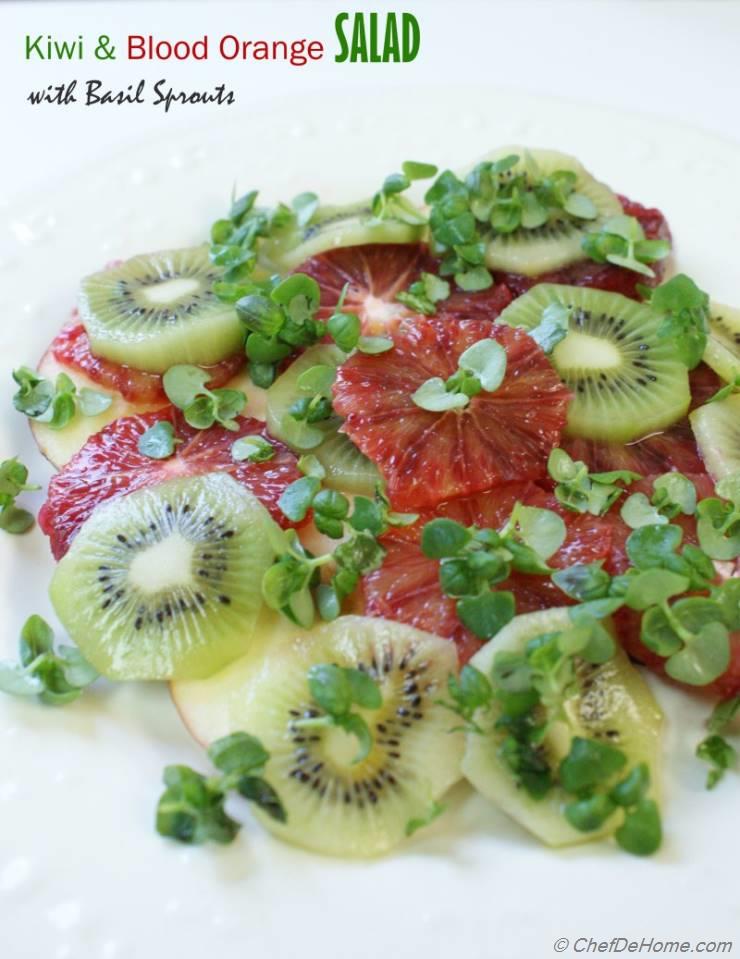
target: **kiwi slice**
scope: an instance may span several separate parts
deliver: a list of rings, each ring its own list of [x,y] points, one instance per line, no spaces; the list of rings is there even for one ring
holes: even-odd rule
[[[310,368],[319,365],[338,367],[346,358],[346,354],[332,344],[318,344],[302,353],[267,390],[266,421],[269,432],[298,452],[310,452],[318,458],[326,471],[326,485],[351,493],[372,496],[381,477],[376,466],[343,434],[338,432],[342,422],[337,416],[314,424],[307,424],[294,419],[289,412],[291,404],[307,394],[299,390],[298,379]]]
[[[82,283],[79,301],[80,314],[88,335],[93,353],[103,358],[149,372],[160,373],[177,364],[213,365],[238,352],[243,347],[244,331],[232,305],[219,300],[213,291],[213,284],[219,277],[219,270],[211,264],[206,246],[139,255],[118,265],[87,277]]]
[[[732,474],[740,472],[740,394],[735,393],[722,400],[711,402],[699,407],[690,414],[690,421],[699,451],[708,471],[716,482]]]
[[[262,603],[260,588],[263,573],[274,558],[269,536],[274,522],[258,500],[226,474],[212,474],[196,478],[178,479],[129,494],[99,507],[81,528],[54,575],[50,590],[51,600],[62,623],[87,658],[103,675],[120,680],[208,676],[245,652]]]
[[[269,271],[290,272],[311,257],[331,249],[369,244],[402,244],[419,242],[424,234],[424,226],[407,224],[393,219],[378,220],[373,217],[370,199],[355,204],[340,206],[320,206],[308,224],[300,226],[293,224],[264,241],[259,252],[263,267]]]
[[[606,220],[623,212],[619,199],[608,187],[598,181],[573,157],[556,151],[526,148],[522,146],[512,146],[500,149],[486,156],[483,160],[497,160],[509,155],[518,155],[521,160],[503,176],[509,177],[526,174],[530,182],[558,171],[571,171],[576,177],[574,190],[591,200],[597,211],[596,217],[589,220],[575,218],[564,211],[554,215],[543,225],[529,230],[521,227],[510,233],[496,235],[489,243],[486,252],[486,263],[489,268],[531,276],[562,268],[586,258],[581,246],[581,241],[586,233],[599,230]]]
[[[685,415],[691,401],[687,367],[677,358],[670,338],[659,338],[657,332],[662,319],[649,307],[618,294],[593,289],[553,284],[539,284],[510,304],[501,314],[498,321],[532,330],[542,322],[545,311],[555,305],[569,310],[569,332],[554,348],[551,359],[561,377],[574,395],[568,413],[567,431],[570,435],[605,441],[627,442],[661,430]]]
[[[564,702],[566,719],[552,723],[543,744],[551,768],[555,768],[569,751],[572,738],[578,736],[603,741],[620,749],[627,757],[626,771],[642,761],[649,766],[653,782],[651,798],[656,798],[655,780],[661,757],[662,713],[644,680],[619,647],[615,656],[600,667],[583,663],[579,669],[582,692]],[[479,710],[474,719],[484,733],[467,733],[465,754],[462,764],[463,773],[475,788],[526,829],[552,847],[587,841],[609,833],[620,824],[619,816],[609,819],[600,831],[586,833],[578,831],[569,824],[563,814],[564,803],[572,799],[556,787],[540,799],[534,799],[518,786],[515,777],[499,756],[498,749],[506,733],[495,726],[501,712],[494,706],[488,711]],[[535,637],[569,628],[572,624],[567,608],[555,608],[516,617],[471,659],[471,664],[486,675],[490,675],[496,653],[502,650],[521,652],[524,646]]]
[[[716,372],[725,380],[732,381],[740,374],[740,311],[713,301],[710,305],[709,336],[703,359]]]
[[[345,616],[311,631],[292,630],[263,638],[259,655],[249,655],[206,682],[173,683],[173,697],[186,724],[200,741],[206,742],[241,729],[259,737],[271,755],[264,775],[277,790],[287,811],[287,823],[281,824],[254,810],[268,828],[286,841],[326,854],[341,856],[370,856],[383,853],[403,839],[409,821],[429,813],[433,802],[458,780],[463,741],[460,733],[450,733],[451,717],[436,701],[444,695],[448,675],[458,668],[454,644],[396,622],[359,616]],[[383,704],[378,710],[357,709],[369,725],[374,743],[366,759],[353,763],[359,749],[355,737],[334,726],[301,728],[297,722],[319,714],[310,697],[307,676],[311,666],[329,663],[363,670],[379,683]]]

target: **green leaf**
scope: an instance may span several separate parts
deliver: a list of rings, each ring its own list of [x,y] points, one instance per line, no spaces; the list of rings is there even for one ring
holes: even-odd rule
[[[353,735],[357,738],[359,745],[359,751],[352,760],[352,764],[357,764],[365,760],[371,751],[373,746],[373,740],[371,732],[364,718],[358,714],[353,713],[349,713],[335,718],[335,723],[349,733]]]
[[[448,691],[456,706],[459,713],[463,718],[470,719],[478,709],[484,709],[489,707],[493,699],[493,688],[487,677],[479,669],[467,663],[462,668],[458,677],[452,672],[448,677]]]
[[[196,429],[207,429],[213,425],[216,421],[217,411],[217,403],[211,395],[204,395],[198,397],[184,409],[184,418],[189,425]]]
[[[507,591],[488,591],[476,596],[471,596],[463,598],[457,601],[456,608],[457,614],[463,625],[481,639],[490,639],[494,636],[515,616],[515,602],[513,594]]]
[[[174,454],[176,442],[174,427],[170,421],[162,420],[150,427],[139,436],[137,443],[138,451],[143,455],[156,460],[166,459]]]
[[[87,660],[78,648],[64,645],[58,648],[57,657],[62,666],[62,670],[66,681],[71,687],[81,689],[98,679],[100,674]]]
[[[333,664],[320,664],[311,667],[308,673],[308,683],[309,691],[314,702],[329,715],[335,717],[349,713],[353,703],[353,685],[345,669]]]
[[[541,348],[546,354],[550,354],[558,343],[568,335],[571,312],[569,308],[559,303],[552,303],[543,310],[541,319],[538,325],[529,331],[529,335]],[[565,452],[559,449],[560,454]]]
[[[235,732],[211,743],[208,748],[208,755],[214,765],[223,772],[229,774],[233,773],[244,774],[255,772],[263,769],[270,757],[268,752],[257,738],[244,732]]]
[[[680,651],[675,653],[666,661],[665,668],[668,675],[677,681],[696,686],[703,686],[715,681],[728,669],[730,661],[730,647],[728,630],[721,622],[707,622]]]
[[[685,592],[689,589],[690,583],[688,578],[667,570],[654,568],[643,571],[630,579],[624,598],[626,605],[636,610],[644,610],[653,605],[659,604],[672,597]]]
[[[37,614],[33,614],[27,618],[21,630],[19,646],[20,659],[23,666],[28,666],[38,657],[45,653],[49,653],[53,651],[54,632],[42,617]]]
[[[640,763],[632,769],[628,776],[616,784],[611,790],[609,794],[612,800],[620,806],[627,808],[637,805],[645,796],[651,781],[649,768],[646,763]]]
[[[720,702],[716,705],[708,722],[708,728],[711,733],[722,733],[728,728],[740,711],[740,695],[735,696]]]
[[[33,515],[28,511],[11,504],[7,504],[0,512],[0,529],[11,534],[16,535],[25,533],[33,526],[35,521]]]
[[[576,736],[572,740],[569,753],[559,764],[559,778],[561,785],[567,792],[576,795],[599,786],[617,774],[626,765],[626,757],[623,752],[605,743]]]
[[[657,805],[653,800],[643,799],[638,803],[636,807],[626,813],[624,823],[615,831],[615,837],[620,847],[626,851],[635,855],[643,856],[652,854],[660,847],[662,840],[662,829],[660,815]]]
[[[323,465],[314,454],[304,454],[299,459],[297,464],[300,472],[307,476],[322,480],[326,477],[326,471]]]
[[[410,181],[428,179],[436,175],[438,171],[437,166],[429,163],[410,161],[405,161],[402,165],[403,174]]]
[[[579,601],[586,601],[602,598],[607,595],[611,578],[609,574],[601,568],[601,562],[589,564],[575,564],[567,568],[554,571],[551,576],[552,581],[568,596]]]
[[[379,685],[369,674],[359,669],[345,668],[345,672],[350,684],[353,702],[364,709],[379,709],[382,705],[382,697]]]
[[[439,518],[426,523],[422,531],[421,546],[424,555],[432,559],[440,559],[457,555],[472,539],[470,531],[459,523],[446,518]]]
[[[409,819],[404,829],[406,837],[410,837],[420,829],[428,826],[442,814],[445,812],[447,807],[435,800],[431,804],[430,808],[426,814],[422,816]]]
[[[654,525],[642,526],[631,533],[626,542],[626,548],[627,554],[632,564],[641,569],[645,569],[662,566],[673,557],[683,535],[681,527],[670,525]]]
[[[720,735],[712,734],[697,745],[696,754],[698,758],[710,764],[711,768],[707,775],[706,786],[708,790],[715,788],[724,776],[725,772],[737,763],[737,750]]]
[[[629,242],[637,242],[645,239],[644,231],[639,221],[636,217],[623,214],[619,214],[609,218],[604,224],[603,230],[607,233],[622,237]]]
[[[238,439],[232,444],[231,451],[232,459],[238,462],[246,461],[256,463],[264,462],[268,461],[274,457],[276,452],[275,447],[261,436],[257,435],[247,435]]]
[[[210,840],[224,844],[232,842],[240,828],[239,824],[225,813],[223,804],[224,796],[220,791],[209,787],[204,778],[200,777],[201,781],[183,779],[181,783],[170,785],[165,791],[159,801],[156,814],[156,828],[159,834],[189,844],[200,844]],[[165,783],[167,780],[167,772],[174,767],[169,767],[165,772]]]
[[[535,507],[529,507],[517,502],[507,527],[511,525],[518,539],[535,551],[541,559],[546,560],[559,550],[565,540],[567,533],[564,521],[558,514],[551,510]]]
[[[503,381],[506,372],[507,358],[505,350],[495,339],[484,339],[477,342],[465,350],[458,359],[458,367],[476,375],[485,391],[490,392],[496,391]]]
[[[320,302],[320,287],[314,278],[302,273],[294,273],[281,281],[272,291],[270,295],[272,301],[277,304],[288,307],[288,311],[292,318],[305,318],[317,310]]]
[[[351,352],[358,344],[361,331],[361,320],[354,314],[337,312],[333,314],[327,322],[327,330],[338,347],[346,353]]]
[[[304,371],[298,378],[296,384],[299,390],[313,394],[318,394],[325,397],[330,398],[332,394],[332,387],[335,380],[337,371],[335,367],[324,364],[317,364]]]
[[[21,667],[7,662],[0,662],[0,692],[16,696],[36,696],[43,691],[44,686],[40,678],[28,672]]]
[[[376,336],[364,336],[360,335],[357,341],[356,347],[359,352],[369,355],[379,355],[392,349],[394,345],[393,341],[390,337]]]
[[[469,397],[463,393],[447,391],[445,381],[437,377],[433,377],[426,381],[412,394],[411,398],[415,405],[425,410],[433,412],[441,412],[466,407],[469,402]]]
[[[287,814],[276,790],[263,778],[255,776],[246,776],[239,780],[237,787],[238,792],[246,799],[256,805],[276,821],[283,823],[287,821]]]
[[[321,480],[314,476],[309,475],[293,482],[284,490],[279,499],[278,506],[286,517],[294,522],[300,522],[305,518],[314,498],[321,486]]]
[[[494,282],[492,275],[486,267],[482,266],[478,266],[463,272],[456,272],[454,278],[457,285],[460,289],[466,292],[478,292],[490,288]]]
[[[172,404],[183,410],[190,406],[201,393],[211,377],[209,373],[195,366],[189,365],[175,365],[167,370],[163,377],[163,387],[168,398]]]
[[[319,205],[319,197],[314,193],[306,192],[298,195],[294,198],[291,205],[296,215],[296,222],[299,227],[305,226],[310,222],[317,210]]]
[[[112,396],[106,393],[88,388],[89,387],[82,387],[77,394],[80,410],[84,416],[96,416],[110,408],[112,401]]]
[[[697,501],[696,489],[693,483],[681,473],[675,472],[669,472],[656,478],[653,483],[654,494],[653,501],[664,513],[669,509],[676,515],[680,512],[686,515],[693,515],[696,509]]]
[[[613,815],[616,808],[614,801],[606,794],[598,794],[591,797],[566,804],[563,811],[566,819],[574,828],[582,832],[591,832],[601,828],[608,818]]]
[[[567,199],[564,205],[565,211],[571,215],[579,219],[591,220],[597,217],[598,212],[592,200],[585,195],[574,191]]]
[[[620,515],[624,522],[634,530],[644,526],[668,524],[668,517],[663,516],[655,506],[651,504],[647,497],[642,493],[635,493],[627,498],[622,505]]]

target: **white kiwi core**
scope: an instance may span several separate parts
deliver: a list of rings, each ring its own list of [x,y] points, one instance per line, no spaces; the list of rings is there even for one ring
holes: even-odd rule
[[[622,355],[617,347],[606,340],[576,331],[571,331],[555,348],[553,352],[553,360],[557,368],[562,371],[569,370],[591,370],[599,371],[609,369],[616,369],[622,366],[623,362]]]
[[[173,304],[198,291],[201,285],[197,279],[185,277],[186,278],[176,278],[164,281],[142,288],[141,293],[144,299],[152,305],[164,305]]]
[[[193,544],[178,532],[174,531],[171,535],[137,553],[130,565],[128,575],[129,583],[145,595],[150,595],[179,586],[193,585],[192,570],[192,562],[194,549]]]

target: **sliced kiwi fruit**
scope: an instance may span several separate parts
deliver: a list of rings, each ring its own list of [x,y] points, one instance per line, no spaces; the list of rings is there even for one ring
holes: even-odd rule
[[[121,680],[208,676],[245,652],[262,604],[260,587],[263,573],[274,558],[269,536],[274,523],[260,501],[226,474],[212,474],[200,477],[179,479],[135,492],[100,506],[81,528],[54,575],[50,590],[51,600],[62,624],[90,662],[105,676]]]
[[[291,404],[307,394],[300,390],[298,381],[302,374],[314,366],[323,365],[337,368],[346,358],[346,354],[332,344],[318,344],[302,353],[268,389],[265,416],[269,432],[298,452],[310,452],[318,458],[326,471],[326,485],[354,494],[372,495],[380,478],[377,468],[344,434],[338,432],[342,420],[337,416],[311,425],[297,420],[290,415]]]
[[[619,199],[608,187],[595,179],[574,157],[555,151],[512,146],[500,149],[486,156],[483,160],[498,160],[510,155],[519,155],[519,162],[502,176],[511,177],[526,173],[530,181],[559,171],[569,171],[576,175],[574,190],[590,199],[596,208],[596,217],[588,220],[574,218],[564,211],[552,217],[541,226],[530,229],[521,227],[510,233],[498,234],[489,242],[486,253],[486,265],[492,269],[533,276],[559,269],[586,258],[581,246],[581,241],[586,233],[599,230],[606,220],[623,212]]]
[[[605,441],[628,442],[661,430],[685,415],[690,403],[688,371],[677,355],[669,337],[657,337],[661,319],[650,307],[617,294],[593,289],[553,284],[539,284],[510,304],[501,314],[498,321],[532,330],[542,322],[545,311],[554,304],[569,310],[569,332],[554,348],[550,359],[573,395],[568,412],[567,431],[570,435]]]
[[[722,378],[730,382],[740,375],[740,311],[713,301],[710,305],[709,336],[703,359]]]
[[[607,743],[620,749],[627,757],[626,772],[639,763],[647,763],[651,774],[651,797],[657,798],[656,780],[661,757],[662,713],[643,678],[619,647],[615,656],[600,667],[584,663],[577,667],[582,690],[564,702],[565,717],[550,724],[543,746],[550,768],[556,769],[569,750],[573,736],[579,736]],[[500,713],[495,706],[487,711],[479,710],[474,718],[483,733],[466,733],[466,748],[462,765],[463,773],[478,791],[526,829],[551,846],[560,846],[587,841],[608,834],[621,823],[618,816],[609,819],[599,831],[584,833],[573,828],[563,816],[563,804],[573,799],[556,786],[542,799],[531,798],[518,784],[515,777],[500,757],[499,748],[506,733],[495,726]],[[554,608],[516,617],[471,659],[471,665],[490,676],[496,653],[502,650],[520,652],[529,641],[539,636],[572,627],[568,608]]]
[[[95,355],[148,372],[160,373],[177,364],[213,365],[238,352],[243,347],[244,331],[232,305],[219,300],[213,291],[213,284],[219,277],[219,270],[210,263],[207,245],[140,255],[83,279],[79,300],[79,311]]]
[[[424,235],[424,226],[407,224],[394,219],[378,220],[373,217],[370,199],[355,204],[340,206],[320,206],[308,224],[300,226],[293,224],[266,240],[260,248],[261,265],[269,271],[290,272],[311,257],[335,248],[372,244],[395,244],[418,243]]]
[[[453,643],[395,622],[359,616],[345,616],[311,631],[289,630],[264,642],[258,655],[250,655],[204,683],[173,683],[173,695],[184,722],[203,743],[241,729],[259,737],[271,755],[264,774],[280,795],[287,813],[287,823],[281,824],[255,810],[269,830],[290,842],[328,855],[365,857],[381,854],[403,840],[409,821],[428,814],[435,800],[459,779],[463,741],[460,733],[450,733],[451,716],[436,700],[445,693],[448,675],[458,667]],[[378,710],[357,709],[372,731],[372,746],[366,758],[356,763],[357,739],[336,726],[302,728],[299,720],[319,715],[310,695],[307,678],[310,667],[328,663],[363,670],[379,683],[383,704]]]
[[[740,472],[740,394],[736,393],[722,400],[711,402],[699,407],[690,414],[690,421],[699,451],[708,471],[716,482],[732,474]]]

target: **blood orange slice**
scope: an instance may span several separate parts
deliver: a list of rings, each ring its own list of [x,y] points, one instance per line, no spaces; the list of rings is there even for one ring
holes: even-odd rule
[[[302,264],[297,271],[311,276],[318,282],[321,292],[319,316],[325,320],[332,314],[346,285],[347,291],[343,305],[344,310],[360,316],[364,335],[381,335],[393,330],[400,321],[415,314],[396,299],[397,295],[419,278],[422,272],[436,273],[440,264],[428,254],[424,246],[416,244],[375,244],[333,250],[311,258]],[[499,284],[478,293],[454,291],[449,298],[437,304],[437,315],[453,319],[475,318],[494,320],[511,300],[511,293],[504,285]]]
[[[519,296],[536,284],[551,283],[589,287],[615,292],[634,299],[642,299],[637,289],[638,284],[653,286],[660,282],[665,270],[665,260],[650,265],[655,274],[655,278],[648,278],[623,268],[610,264],[599,264],[589,260],[584,260],[563,268],[534,277],[499,271],[493,273],[496,281],[508,287],[515,296]],[[645,207],[622,196],[617,196],[626,215],[637,217],[648,239],[671,239],[671,233],[666,220],[660,210]]]
[[[284,446],[267,435],[262,422],[249,418],[240,418],[238,431],[229,431],[219,426],[197,431],[186,424],[179,412],[170,406],[157,411],[118,419],[90,438],[75,456],[50,482],[47,499],[38,516],[39,525],[49,538],[53,555],[58,559],[63,556],[76,532],[100,503],[173,478],[222,471],[227,472],[262,501],[277,522],[288,525],[276,503],[286,486],[301,476],[294,455]],[[138,451],[139,437],[150,427],[162,421],[172,422],[178,442],[174,455],[160,461],[146,456]],[[271,459],[260,463],[233,461],[231,448],[235,440],[245,435],[261,435],[273,445],[276,453]]]
[[[456,614],[455,601],[442,593],[439,582],[439,562],[426,558],[420,547],[421,531],[425,523],[437,516],[446,516],[466,525],[499,529],[508,518],[517,501],[546,508],[556,508],[555,500],[531,483],[509,483],[486,492],[444,503],[435,510],[424,513],[412,527],[391,530],[381,540],[387,552],[382,567],[364,577],[362,584],[366,614],[401,621],[452,640],[456,643],[461,660],[466,661],[483,643],[462,625]],[[567,523],[567,538],[560,550],[548,562],[556,568],[597,561],[608,556],[611,545],[611,530],[608,524],[593,517],[584,518],[558,509]],[[511,590],[515,595],[517,612],[529,612],[550,607],[561,606],[569,601],[547,576],[513,573],[509,579],[498,585],[497,589]]]
[[[376,356],[357,353],[339,368],[334,386],[334,409],[346,419],[341,429],[378,467],[386,481],[389,497],[397,508],[422,508],[512,481],[534,480],[544,475],[548,453],[558,443],[570,395],[540,347],[524,331],[475,319],[451,324],[439,318],[407,320],[392,334],[394,349]],[[460,355],[474,343],[491,337],[502,345],[508,357],[504,381],[494,393],[484,391],[471,398],[466,408],[436,413],[421,408],[414,403],[411,396],[427,380],[436,376],[445,380],[455,372]]]
[[[52,342],[50,350],[54,358],[63,365],[82,372],[90,379],[105,389],[117,391],[129,402],[146,404],[158,402],[167,403],[167,398],[164,392],[161,375],[142,371],[126,365],[120,365],[96,356],[92,352],[87,334],[75,311],[71,322],[64,327]],[[210,374],[209,387],[214,388],[223,386],[245,366],[246,355],[242,352],[215,365],[202,367]]]

